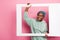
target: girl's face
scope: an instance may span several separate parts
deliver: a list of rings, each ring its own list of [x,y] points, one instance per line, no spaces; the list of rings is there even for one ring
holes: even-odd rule
[[[41,12],[38,16],[37,14],[37,19],[38,21],[42,21],[44,17],[44,16]]]

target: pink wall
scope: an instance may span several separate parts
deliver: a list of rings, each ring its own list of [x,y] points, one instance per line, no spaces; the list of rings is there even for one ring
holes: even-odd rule
[[[60,0],[0,0],[0,40],[30,40],[30,37],[17,37],[16,34],[16,4],[18,3],[22,3],[20,4],[29,2],[32,3],[54,3],[58,2],[56,3],[60,2]],[[60,37],[48,37],[48,40],[60,40]]]

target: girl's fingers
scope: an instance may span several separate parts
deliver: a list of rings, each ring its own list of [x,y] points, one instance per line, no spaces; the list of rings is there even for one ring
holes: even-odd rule
[[[27,3],[28,6],[30,3]]]

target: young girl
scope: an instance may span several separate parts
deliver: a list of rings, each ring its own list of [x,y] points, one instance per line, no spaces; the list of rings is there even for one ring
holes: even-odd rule
[[[36,19],[29,18],[28,15],[28,10],[31,6],[27,7],[26,8],[24,14],[24,19],[30,27],[31,28],[31,32],[34,33],[45,33],[43,34],[47,35],[47,23],[43,20],[45,16],[46,13],[43,11],[39,11],[37,14],[37,15]],[[32,40],[47,40],[46,36],[32,36]],[[29,5],[29,4],[30,3],[26,4]]]

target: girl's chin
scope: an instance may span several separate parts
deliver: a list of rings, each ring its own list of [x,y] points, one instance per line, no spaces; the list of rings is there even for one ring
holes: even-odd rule
[[[41,21],[43,20],[39,20],[37,21]]]

